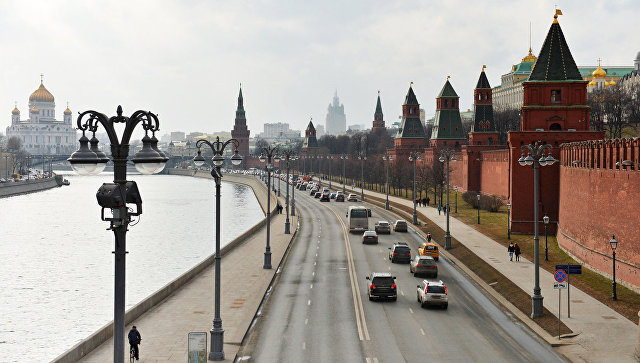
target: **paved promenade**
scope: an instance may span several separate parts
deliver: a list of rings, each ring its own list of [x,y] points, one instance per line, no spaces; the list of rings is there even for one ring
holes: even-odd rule
[[[562,295],[562,321],[578,336],[562,339],[562,343],[571,343],[558,349],[574,362],[636,362],[633,356],[639,326],[577,288],[571,286],[571,318],[566,317],[566,289]],[[450,215],[450,230],[453,237],[526,292],[532,294],[534,283],[534,264],[522,257],[520,262],[508,261],[507,248]],[[544,307],[557,316],[558,310],[558,292],[552,287],[555,281],[553,275],[545,270],[540,269],[540,284],[544,301]],[[446,215],[438,215],[437,209],[432,207],[417,207],[420,212],[444,230],[446,226]],[[405,199],[389,196],[390,201],[413,208],[413,202]],[[366,195],[384,199],[386,194],[364,190]],[[335,189],[341,189],[343,184],[333,183]],[[355,188],[353,192],[360,196],[360,188]],[[545,336],[546,340],[556,341],[551,336]],[[347,185],[347,192],[352,189]]]
[[[233,361],[248,328],[284,254],[294,234],[284,235],[285,214],[272,214],[271,233],[272,270],[264,270],[263,266],[266,237],[266,225],[241,245],[222,255],[221,274],[221,315],[224,332],[224,349],[226,361]],[[139,318],[134,323],[127,326],[127,332],[132,325],[136,325],[142,336],[140,362],[183,362],[187,360],[187,338],[189,332],[208,332],[208,351],[210,347],[210,334],[214,312],[214,265],[212,265],[179,290]],[[111,339],[85,357],[81,362],[108,362],[113,360],[113,340]],[[291,232],[294,232],[298,221],[296,217],[291,217]],[[128,288],[133,288],[134,283],[129,281]],[[272,194],[272,209],[276,197]],[[279,198],[281,204],[284,205],[284,198]],[[260,200],[261,195],[267,193],[256,193]]]

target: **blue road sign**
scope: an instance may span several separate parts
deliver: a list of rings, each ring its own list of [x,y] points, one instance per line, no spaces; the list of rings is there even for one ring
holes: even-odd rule
[[[569,274],[581,274],[582,269],[582,265],[576,264],[566,264],[564,265],[556,265],[556,270],[563,270]]]
[[[557,282],[564,282],[566,279],[566,274],[564,270],[557,270],[555,273],[554,277]]]

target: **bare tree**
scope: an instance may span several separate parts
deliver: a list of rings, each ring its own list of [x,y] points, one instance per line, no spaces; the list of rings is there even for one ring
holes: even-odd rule
[[[515,108],[504,108],[498,107],[494,109],[494,123],[496,127],[496,131],[499,133],[498,140],[499,145],[503,145],[507,143],[508,133],[510,131],[519,131],[521,127],[521,123],[520,114],[519,110]]]

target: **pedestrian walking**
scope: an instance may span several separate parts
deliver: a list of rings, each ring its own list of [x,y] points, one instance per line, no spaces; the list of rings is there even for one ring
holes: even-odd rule
[[[278,214],[282,214],[283,207],[281,206],[279,202],[278,201],[277,208],[277,212]]]
[[[514,244],[510,242],[509,246],[508,247],[508,252],[510,260],[511,261],[513,261],[513,256],[515,249]]]
[[[520,247],[516,242],[514,246],[514,251],[516,259],[516,261],[519,261],[519,257],[521,253],[521,251]]]
[[[447,208],[446,204],[443,208],[443,211],[446,216],[447,213]]]
[[[429,242],[430,244],[432,237],[432,236],[430,232],[428,232],[426,236],[427,242]]]
[[[429,206],[430,202],[430,198],[428,197],[427,196],[426,201],[427,206]]]
[[[443,206],[438,206],[437,210],[438,208],[438,214],[441,215],[442,207]]]
[[[423,198],[422,201],[423,206],[426,207],[427,205],[427,199],[425,198]]]

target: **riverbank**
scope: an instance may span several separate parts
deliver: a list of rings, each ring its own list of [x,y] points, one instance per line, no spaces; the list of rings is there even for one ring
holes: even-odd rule
[[[151,327],[142,322],[148,314],[153,314],[158,310],[159,306],[173,300],[175,294],[179,294],[183,287],[189,286],[202,279],[202,275],[211,274],[214,266],[215,255],[211,254],[204,260],[140,302],[125,312],[125,324],[130,325],[134,320],[139,328],[146,327],[143,331],[147,341],[150,341]],[[75,362],[81,359],[88,361],[102,361],[102,354],[112,355],[113,320],[55,359],[54,362]],[[264,213],[266,209],[266,201],[267,195],[266,188],[258,179],[250,177],[241,177],[225,174],[224,178],[225,182],[245,184],[252,189]],[[258,223],[221,248],[221,255],[225,256],[237,247],[248,243],[264,230],[266,219],[262,218]],[[188,172],[182,169],[170,169],[169,175],[177,175],[195,176],[193,171]],[[212,178],[207,172],[203,172],[196,176],[202,178]],[[233,330],[226,327],[227,334],[232,334]],[[105,346],[111,344],[111,348],[105,350]],[[203,306],[195,310],[204,310]],[[229,276],[223,269],[224,276]],[[231,284],[225,280],[224,285]],[[92,354],[87,358],[82,358],[89,354]],[[210,285],[211,280],[205,280]],[[242,334],[248,327],[249,321]],[[159,334],[163,329],[158,329]],[[200,291],[204,293],[209,291]]]
[[[56,175],[53,177],[49,178],[25,180],[14,182],[10,182],[0,183],[0,198],[8,197],[25,194],[46,190],[62,186],[63,176]]]

